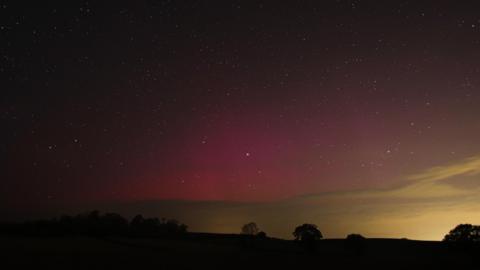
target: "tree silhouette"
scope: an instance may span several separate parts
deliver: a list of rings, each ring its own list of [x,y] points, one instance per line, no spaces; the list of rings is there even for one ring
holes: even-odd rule
[[[323,235],[315,224],[302,224],[304,225],[297,226],[294,231],[293,234],[295,238],[295,240],[304,241],[314,241],[319,240],[323,238]]]
[[[121,216],[121,215],[114,213],[107,213],[103,215],[101,215],[99,221],[99,225],[101,233],[106,234],[121,234],[127,231],[128,227],[128,220]]]
[[[130,223],[130,230],[136,234],[143,234],[141,235],[149,234],[168,234],[183,233],[187,232],[187,225],[179,223],[177,220],[172,219],[168,219],[162,218],[161,220],[157,218],[145,218],[140,215],[136,215]]]
[[[263,239],[267,238],[267,235],[264,231],[260,231],[256,236],[259,238]]]
[[[365,237],[361,236],[363,235],[357,234],[349,234],[348,236],[347,234],[346,240],[351,241],[361,241],[365,240]]]
[[[259,231],[259,229],[256,223],[252,222],[251,222],[242,226],[241,231],[242,234],[249,235],[257,235]]]
[[[137,215],[131,220],[130,225],[132,227],[136,227],[141,226],[144,222],[145,219],[144,219],[142,215]]]
[[[363,253],[365,248],[365,237],[359,234],[350,234],[346,237],[345,246],[348,250],[349,250],[354,253],[359,254]]]
[[[453,229],[446,235],[445,236],[443,240],[447,242],[480,242],[480,226],[468,224],[462,224],[458,225]]]
[[[175,220],[162,219],[161,221],[157,218],[145,218],[141,215],[136,215],[129,224],[127,219],[116,213],[108,213],[102,214],[96,210],[72,216],[63,215],[58,218],[54,218],[49,220],[41,220],[27,221],[23,223],[0,224],[0,230],[3,226],[4,230],[8,230],[13,233],[31,235],[85,235],[98,237],[102,237],[116,235],[123,235],[127,236],[136,235],[140,236],[163,235],[182,233],[187,232],[187,226]]]

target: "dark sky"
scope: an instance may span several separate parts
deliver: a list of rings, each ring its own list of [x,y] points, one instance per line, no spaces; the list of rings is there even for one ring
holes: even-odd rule
[[[371,235],[435,239],[452,226],[465,221],[480,222],[480,178],[480,91],[480,4],[472,1],[150,1],[115,1],[1,1],[0,6],[0,68],[1,84],[0,117],[2,125],[0,136],[0,208],[7,218],[43,211],[82,209],[88,206],[113,205],[120,213],[135,204],[138,212],[148,208],[152,214],[183,218],[195,230],[236,232],[242,223],[255,219],[275,235],[288,237],[290,228],[283,225],[287,220],[298,223],[309,221],[322,225],[328,235],[336,236],[355,230]],[[417,231],[420,225],[431,225],[438,224],[433,232]]]

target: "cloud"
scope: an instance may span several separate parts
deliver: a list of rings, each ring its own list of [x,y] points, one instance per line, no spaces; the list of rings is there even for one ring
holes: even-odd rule
[[[452,164],[432,167],[418,173],[404,177],[408,184],[399,187],[383,190],[367,190],[356,192],[355,196],[372,199],[385,198],[390,201],[394,201],[400,199],[407,199],[412,202],[417,200],[422,201],[428,200],[433,201],[443,200],[445,201],[462,196],[467,196],[478,193],[476,190],[461,188],[463,184],[468,184],[472,186],[471,181],[464,180],[480,174],[480,156],[474,156]]]
[[[433,182],[449,178],[460,175],[476,175],[480,174],[480,156],[475,156],[466,159],[458,163],[445,166],[434,167],[425,171],[421,173],[412,175],[407,178],[411,180],[416,180],[428,182]]]

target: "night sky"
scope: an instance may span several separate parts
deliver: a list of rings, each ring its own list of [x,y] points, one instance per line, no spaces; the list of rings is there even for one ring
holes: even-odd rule
[[[94,209],[130,214],[139,213],[178,218],[193,231],[238,232],[242,224],[253,220],[270,235],[289,238],[294,225],[309,222],[317,224],[326,237],[341,237],[354,232],[373,237],[409,237],[421,239],[440,239],[454,225],[467,222],[480,223],[480,5],[474,1],[149,1],[115,1],[1,1],[0,6],[0,120],[3,128],[0,134],[0,211],[4,220]]]

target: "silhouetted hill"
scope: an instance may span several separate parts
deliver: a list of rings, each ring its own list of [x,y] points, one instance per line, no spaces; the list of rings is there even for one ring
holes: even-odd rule
[[[351,234],[345,239],[321,239],[322,235],[314,224],[303,224],[295,229],[297,241],[271,238],[264,234],[226,234],[187,232],[187,226],[175,220],[148,218],[138,215],[129,221],[115,213],[100,214],[97,210],[85,214],[13,224],[0,224],[0,253],[3,259],[2,264],[8,268],[89,269],[139,269],[144,268],[163,269],[279,269],[322,268],[349,269],[353,268],[382,269],[391,269],[474,268],[480,266],[476,256],[480,253],[480,247],[476,237],[477,227],[466,224],[460,225],[450,232],[448,238],[461,240],[429,241],[421,241],[402,239],[369,239],[357,234]]]
[[[29,267],[55,269],[139,269],[143,268],[160,269],[299,269],[303,267],[321,268],[332,267],[339,269],[366,267],[370,269],[430,269],[438,267],[451,267],[455,269],[478,266],[475,258],[479,250],[453,250],[444,243],[440,242],[393,239],[366,239],[360,253],[349,248],[346,239],[328,239],[319,241],[317,248],[313,251],[304,249],[298,242],[271,238],[261,239],[232,234],[187,233],[182,235],[166,237],[104,237],[100,238],[79,236],[45,237],[1,236],[1,252],[4,256],[3,265],[19,268]]]

